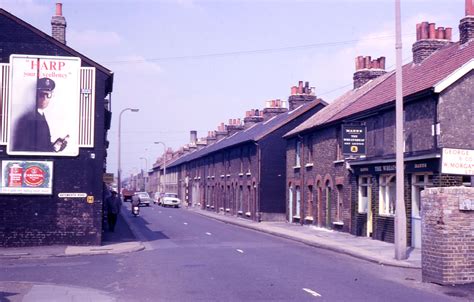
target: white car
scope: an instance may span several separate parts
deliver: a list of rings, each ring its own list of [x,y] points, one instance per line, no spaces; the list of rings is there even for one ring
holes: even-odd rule
[[[177,208],[180,207],[181,202],[176,193],[164,193],[164,194],[160,199],[160,204],[163,206],[172,206]]]
[[[146,192],[136,192],[135,195],[138,196],[139,200],[139,206],[143,205],[148,206],[150,206],[153,201],[150,197],[148,193]]]

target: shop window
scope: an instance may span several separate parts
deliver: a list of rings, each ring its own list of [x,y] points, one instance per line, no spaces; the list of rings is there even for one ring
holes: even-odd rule
[[[462,185],[466,187],[470,187],[474,186],[473,184],[474,182],[474,177],[470,176],[463,176],[462,179]]]
[[[359,179],[358,201],[358,213],[367,213],[368,208],[368,192],[370,184],[370,177],[366,176],[360,176]]]
[[[381,175],[379,179],[379,215],[395,215],[396,193],[396,179],[395,175]]]

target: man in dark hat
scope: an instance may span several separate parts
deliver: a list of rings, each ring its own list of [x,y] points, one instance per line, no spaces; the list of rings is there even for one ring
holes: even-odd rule
[[[46,78],[41,78],[37,80],[36,99],[36,105],[34,110],[28,112],[19,119],[14,130],[12,150],[17,151],[55,152],[61,151],[65,148],[67,143],[65,139],[59,139],[52,143],[51,140],[50,128],[44,114],[44,110],[48,107],[50,101],[53,95],[53,91],[55,87],[55,83],[52,79]]]
[[[116,191],[112,191],[111,193],[112,195],[106,198],[105,202],[107,214],[108,225],[111,232],[114,232],[116,223],[117,221],[117,217],[120,212],[121,207],[122,203]]]

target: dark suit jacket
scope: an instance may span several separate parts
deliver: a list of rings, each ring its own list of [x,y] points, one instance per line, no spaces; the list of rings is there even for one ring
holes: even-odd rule
[[[54,152],[54,150],[51,141],[51,136],[49,126],[44,116],[35,111],[29,112],[22,116],[17,123],[14,132],[12,151],[18,151]]]

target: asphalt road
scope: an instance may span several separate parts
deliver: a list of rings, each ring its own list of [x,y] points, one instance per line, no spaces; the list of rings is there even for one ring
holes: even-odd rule
[[[32,284],[40,284],[36,297],[54,295],[55,286],[60,286],[72,292],[84,291],[86,297],[92,301],[331,301],[460,301],[464,299],[446,295],[447,289],[433,284],[421,284],[419,270],[386,267],[291,241],[226,224],[186,210],[153,206],[141,208],[140,218],[129,217],[147,247],[144,251],[127,254],[67,257],[42,259],[2,260],[0,282],[20,291]],[[7,292],[0,293],[0,301],[23,301]]]

